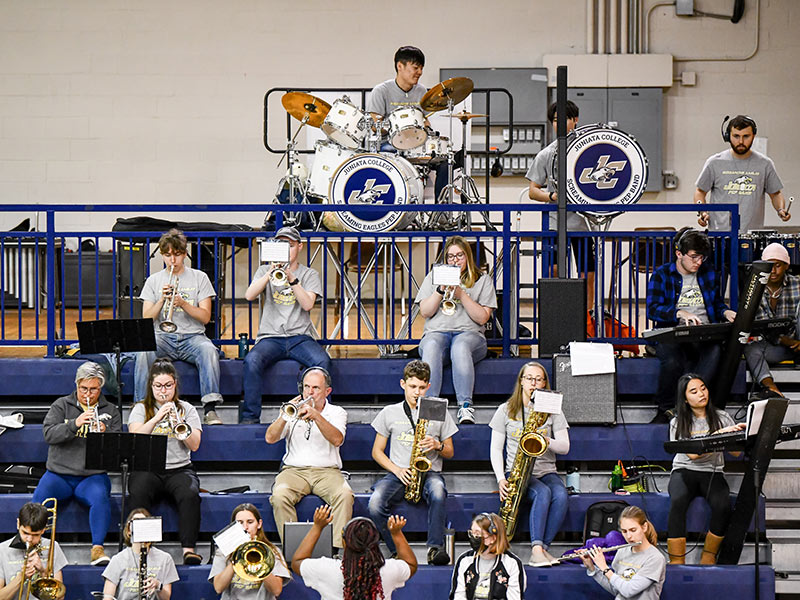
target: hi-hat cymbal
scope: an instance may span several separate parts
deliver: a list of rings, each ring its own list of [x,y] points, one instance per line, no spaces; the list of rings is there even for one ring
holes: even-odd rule
[[[489,115],[485,114],[469,113],[465,111],[461,111],[463,112],[456,113],[451,116],[451,118],[460,119],[463,123],[473,118],[487,117]]]
[[[307,115],[307,124],[314,127],[320,127],[328,113],[331,107],[329,103],[308,93],[294,91],[285,93],[281,100],[282,105],[291,116],[302,122]]]
[[[464,77],[454,77],[446,80],[438,84],[429,90],[423,97],[420,102],[421,108],[426,111],[437,111],[442,110],[448,107],[448,99],[452,99],[454,105],[462,101],[471,93],[474,88],[474,84],[471,79]]]

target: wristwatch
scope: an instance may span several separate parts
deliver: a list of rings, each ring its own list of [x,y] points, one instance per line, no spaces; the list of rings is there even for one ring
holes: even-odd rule
[[[550,193],[549,191],[548,197],[550,201],[550,202],[554,202],[553,196],[554,192],[552,190]]]
[[[288,285],[291,286],[297,285],[299,283],[299,279],[297,278],[296,278],[292,281],[288,282]]]
[[[605,567],[607,568],[603,569],[602,573],[605,574],[609,571],[612,571],[611,567]]]

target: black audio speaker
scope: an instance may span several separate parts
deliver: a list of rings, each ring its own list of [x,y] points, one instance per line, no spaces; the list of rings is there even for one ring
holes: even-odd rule
[[[587,326],[586,281],[582,279],[541,279],[538,283],[539,306],[538,313],[538,323],[539,357],[550,357],[558,352],[571,341],[585,341]]]
[[[556,354],[553,358],[553,389],[563,394],[562,411],[569,424],[614,424],[616,420],[616,377],[615,373],[592,375],[573,376],[571,370],[571,360],[569,354]]]
[[[138,242],[117,241],[117,259],[118,297],[132,297],[137,298],[140,294],[145,281],[146,266],[149,255],[149,244]]]

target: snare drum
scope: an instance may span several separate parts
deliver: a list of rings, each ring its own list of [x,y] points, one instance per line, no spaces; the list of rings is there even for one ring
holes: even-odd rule
[[[329,197],[330,180],[337,169],[342,163],[356,154],[354,150],[342,147],[329,141],[316,141],[315,147],[314,161],[312,167],[307,192],[309,195],[325,199]]]
[[[429,135],[424,143],[416,148],[405,151],[401,154],[413,164],[437,164],[447,160],[447,153],[449,138],[435,135]]]
[[[348,99],[339,99],[334,102],[321,126],[322,131],[333,141],[342,146],[349,148],[358,148],[362,146],[367,133],[367,115],[360,109],[350,103]]]
[[[423,195],[423,184],[415,167],[404,158],[390,153],[362,153],[351,157],[340,165],[331,180],[329,202],[336,205],[356,206],[361,205],[380,205],[385,206],[421,203]],[[329,230],[340,231],[376,232],[406,228],[414,219],[416,213],[409,211],[395,211],[388,210],[354,210],[347,212],[328,212],[323,215],[323,223]]]
[[[389,129],[389,140],[392,146],[399,150],[407,150],[418,147],[424,143],[428,136],[424,128],[425,119],[424,114],[420,108],[413,106],[405,106],[394,110],[388,117]]]
[[[747,264],[751,263],[755,260],[758,243],[761,237],[750,234],[739,234],[739,247],[738,260],[739,264]]]

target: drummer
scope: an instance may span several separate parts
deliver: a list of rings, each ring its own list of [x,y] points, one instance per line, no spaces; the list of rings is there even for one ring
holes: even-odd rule
[[[376,119],[381,118],[386,119],[394,110],[407,106],[419,106],[421,100],[427,91],[425,87],[417,83],[422,75],[425,62],[425,56],[419,48],[412,46],[401,46],[394,55],[394,62],[396,73],[395,78],[387,80],[375,86],[368,97],[366,109]],[[436,177],[434,190],[436,199],[447,183],[447,162],[439,164],[435,169]],[[381,152],[398,152],[386,140],[382,140]],[[430,127],[426,118],[425,125]]]

